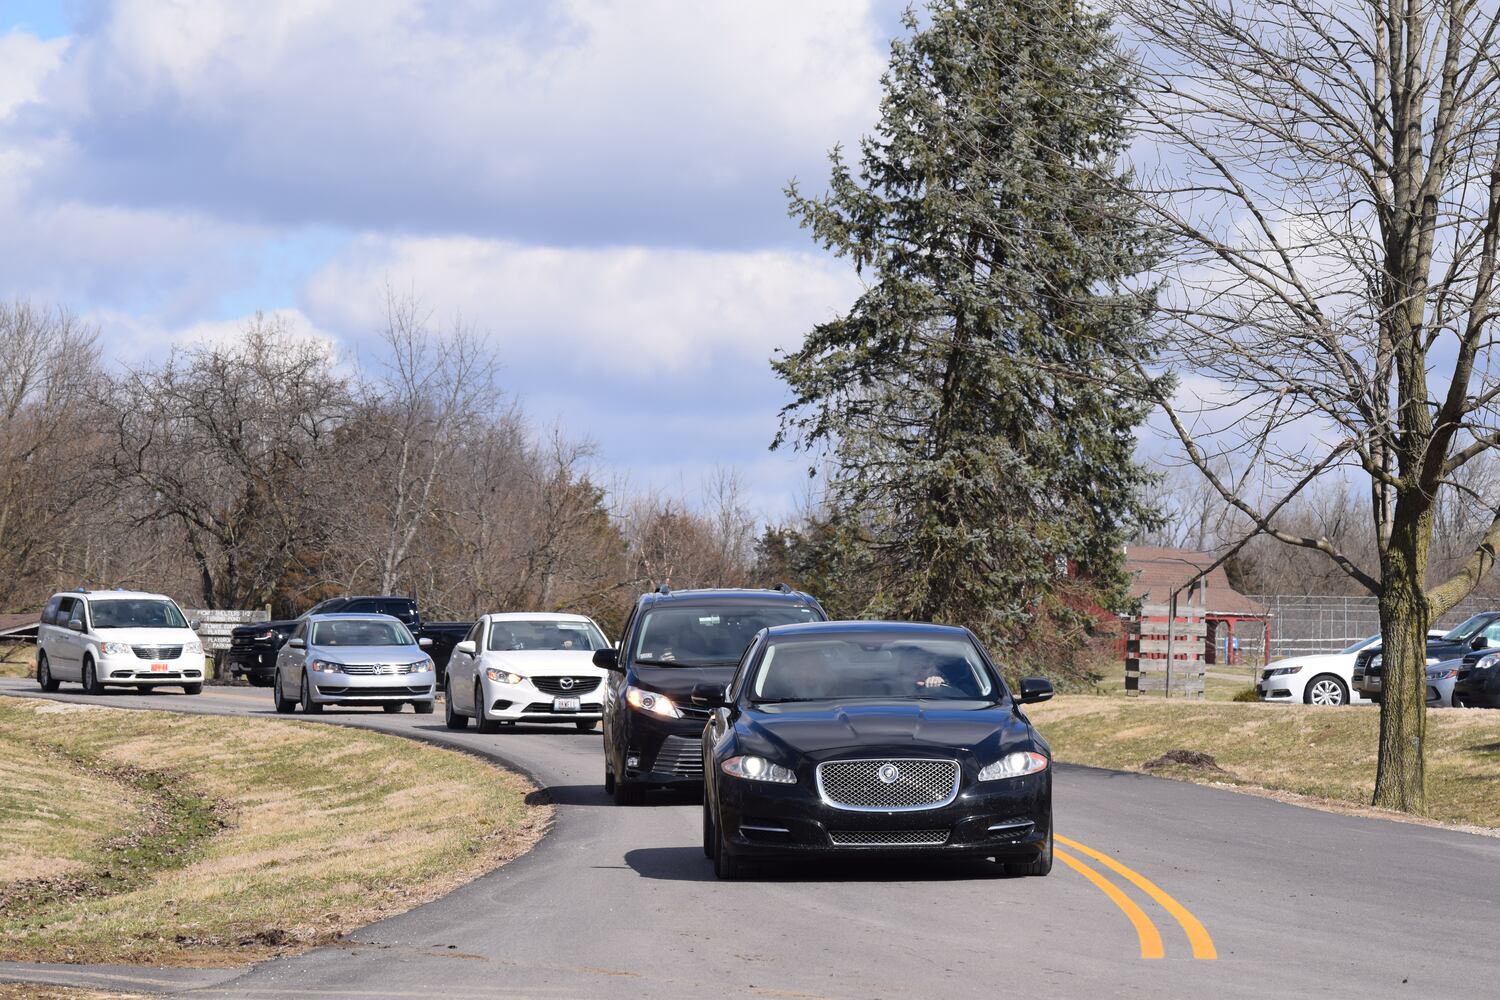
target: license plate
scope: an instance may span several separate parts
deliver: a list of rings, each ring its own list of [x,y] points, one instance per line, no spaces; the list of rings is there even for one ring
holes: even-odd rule
[[[169,670],[169,665],[165,663],[152,663],[150,667],[151,672],[155,673],[166,672]]]
[[[555,698],[553,704],[553,712],[576,712],[580,710],[581,702],[580,698],[573,697],[571,698]]]

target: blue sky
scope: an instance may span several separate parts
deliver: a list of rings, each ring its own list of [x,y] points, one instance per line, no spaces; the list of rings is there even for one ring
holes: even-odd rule
[[[489,336],[504,364],[504,381],[540,425],[554,421],[597,442],[603,470],[636,486],[692,494],[716,464],[742,468],[759,513],[776,517],[795,503],[803,487],[805,458],[766,452],[784,396],[766,359],[851,302],[859,287],[849,268],[822,255],[786,216],[782,186],[794,175],[816,190],[825,181],[827,148],[852,143],[875,121],[879,77],[902,4],[888,0],[721,3],[486,0],[0,0],[0,295],[66,305],[98,325],[111,358],[127,364],[206,337],[223,337],[258,309],[361,357],[373,351],[384,284],[412,289],[439,318],[459,315]]]

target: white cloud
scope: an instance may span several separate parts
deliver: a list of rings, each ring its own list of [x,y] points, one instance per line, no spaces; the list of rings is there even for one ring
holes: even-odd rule
[[[660,250],[643,248],[569,249],[541,248],[475,238],[397,238],[368,236],[312,277],[303,295],[307,312],[326,327],[353,332],[379,329],[385,283],[410,291],[445,316],[456,312],[472,325],[489,332],[509,364],[548,363],[574,371],[642,373],[717,368],[725,361],[754,365],[764,373],[766,361],[777,348],[795,349],[811,326],[847,308],[860,289],[848,266],[819,255],[792,252]]]
[[[554,6],[398,0],[120,1],[94,30],[77,39],[35,129],[66,132],[78,153],[54,177],[60,193],[202,207],[246,218],[330,222],[360,229],[393,225],[412,231],[478,232],[553,243],[704,242],[733,246],[798,238],[786,219],[779,189],[792,173],[823,174],[822,154],[834,141],[855,139],[873,119],[885,47],[869,0],[766,0],[751,4],[571,1]]]
[[[36,99],[41,92],[44,80],[58,66],[66,46],[64,39],[43,40],[20,30],[0,35],[0,121],[6,119],[19,107]]]

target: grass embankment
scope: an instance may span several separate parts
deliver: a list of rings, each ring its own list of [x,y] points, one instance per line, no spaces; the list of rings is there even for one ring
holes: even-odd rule
[[[1211,754],[1223,772],[1173,766],[1152,773],[1202,782],[1220,782],[1367,806],[1373,794],[1379,715],[1374,707],[1322,708],[1302,705],[1219,703],[1068,695],[1027,709],[1060,761],[1133,771],[1175,749]],[[1429,709],[1427,742],[1428,816],[1442,822],[1500,828],[1500,710]]]
[[[36,646],[26,643],[0,643],[0,677],[29,677],[35,675],[36,653]]]
[[[322,944],[369,922],[428,901],[524,852],[542,833],[550,810],[525,804],[529,783],[470,757],[394,737],[325,725],[191,716],[0,698],[0,760],[17,780],[0,795],[0,857],[27,856],[28,874],[0,882],[0,960],[233,965]]]

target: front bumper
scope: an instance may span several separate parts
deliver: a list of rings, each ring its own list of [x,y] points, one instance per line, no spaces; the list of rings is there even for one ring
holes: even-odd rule
[[[154,660],[139,658],[132,653],[101,656],[96,667],[100,683],[107,685],[154,686],[158,685],[175,686],[185,684],[202,683],[205,677],[205,664],[202,656],[186,655],[167,660]],[[162,663],[167,669],[159,671],[152,669],[154,663]]]
[[[1012,861],[1030,861],[1045,850],[1050,832],[1051,772],[969,786],[948,806],[907,812],[870,812],[841,809],[825,803],[804,781],[791,786],[719,776],[718,781],[718,821],[733,854],[748,856],[826,856],[871,854],[913,856],[980,856]]]
[[[511,722],[565,723],[580,721],[596,721],[602,718],[604,687],[602,678],[591,687],[581,684],[576,693],[572,690],[553,693],[541,691],[528,680],[512,685],[483,678],[481,682],[481,695],[485,700],[486,714],[489,719]],[[559,699],[576,698],[579,704],[577,710],[561,710],[557,707]]]
[[[665,787],[701,785],[703,778],[703,732],[708,722],[708,713],[690,707],[680,709],[690,714],[682,718],[669,718],[623,706],[618,707],[617,722],[623,720],[628,726],[623,774],[627,780],[644,785]]]
[[[1482,670],[1475,670],[1465,677],[1454,682],[1452,698],[1468,707],[1479,707],[1500,708],[1500,668],[1492,668]]]
[[[311,684],[310,695],[313,702],[321,704],[371,704],[434,701],[436,686],[436,671],[429,670],[405,675],[350,675],[338,673],[307,673]]]
[[[276,665],[276,650],[259,650],[252,648],[231,648],[226,655],[226,662],[232,675],[252,676],[258,679],[274,677]]]
[[[1269,678],[1262,678],[1257,684],[1257,690],[1261,701],[1294,702],[1301,702],[1303,682],[1298,675],[1282,675]]]

